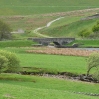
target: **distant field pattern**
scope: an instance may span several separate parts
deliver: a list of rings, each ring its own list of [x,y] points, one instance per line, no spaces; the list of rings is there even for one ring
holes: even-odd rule
[[[26,15],[41,14],[48,13],[63,12],[77,10],[92,8],[98,8],[99,4],[99,0],[85,0],[81,1],[77,0],[73,0],[72,2],[67,0],[53,0],[55,1],[51,0],[29,0],[31,1],[23,0],[9,0],[9,3],[8,0],[0,0],[0,15]]]

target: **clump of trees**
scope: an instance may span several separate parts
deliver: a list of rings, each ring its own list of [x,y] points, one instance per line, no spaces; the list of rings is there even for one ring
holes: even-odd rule
[[[16,55],[14,53],[6,51],[0,50],[0,73],[3,72],[18,72],[20,68],[20,62]]]
[[[92,70],[95,68],[95,71],[93,77],[97,79],[98,81],[99,79],[99,53],[92,53],[87,60],[88,65],[87,72],[87,77],[91,71]]]
[[[11,29],[8,24],[7,24],[4,22],[0,20],[0,40],[11,39]]]

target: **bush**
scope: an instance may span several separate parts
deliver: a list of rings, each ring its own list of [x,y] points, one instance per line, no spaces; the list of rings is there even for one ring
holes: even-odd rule
[[[1,67],[4,67],[6,70],[4,71],[11,72],[17,72],[19,69],[20,65],[19,64],[19,60],[14,53],[9,52],[5,51],[2,51],[1,49],[0,54],[2,62],[0,60]],[[5,64],[6,62],[6,68],[5,68]],[[5,63],[4,62],[5,60]],[[2,70],[2,69],[1,68],[1,70]]]
[[[96,25],[93,26],[92,31],[93,31],[95,36],[97,37],[98,36],[99,38],[99,21],[97,21]]]
[[[8,59],[4,56],[0,55],[0,73],[4,70],[8,69],[5,67],[7,67]]]
[[[92,33],[86,29],[83,30],[78,33],[78,37],[79,36],[83,37],[81,38],[86,37],[90,37],[88,36]]]
[[[96,68],[96,70],[94,76],[96,79],[99,75],[99,70],[98,72],[99,64],[99,53],[92,53],[89,57],[87,61],[88,62],[88,66],[87,75],[88,76],[90,71],[94,68]]]
[[[99,24],[95,25],[94,25],[92,29],[93,32],[95,33],[99,33]]]

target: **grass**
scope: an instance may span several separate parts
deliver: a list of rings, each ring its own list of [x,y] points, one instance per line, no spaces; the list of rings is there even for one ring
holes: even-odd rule
[[[27,2],[26,0],[24,1],[19,0],[15,1],[9,0],[9,2],[6,1],[8,0],[1,0],[0,3],[0,19],[3,20],[8,23],[11,27],[13,31],[17,31],[17,30],[21,29],[25,31],[29,31],[29,33],[27,33],[20,35],[14,34],[14,37],[23,39],[21,38],[32,37],[38,37],[37,35],[30,31],[38,27],[43,26],[44,26],[50,21],[54,19],[56,19],[57,14],[54,13],[59,12],[60,14],[59,13],[58,17],[62,15],[62,12],[72,11],[82,9],[94,8],[98,7],[99,4],[98,3],[99,1],[97,0],[93,1],[95,2],[89,0],[85,0],[81,1],[77,0],[69,1],[65,0],[63,1],[59,0],[55,1],[51,0],[50,1],[44,0],[43,1],[37,0],[32,0]],[[48,35],[55,36],[75,36],[75,34],[76,30],[73,28],[74,26],[65,27],[65,25],[73,22],[79,19],[81,17],[67,17],[61,21],[57,22],[51,26],[53,27],[43,31],[43,33],[48,33]],[[88,11],[90,12],[86,13],[88,15],[92,14],[93,12],[92,10],[92,12]],[[50,16],[53,12],[55,15]],[[80,16],[80,14],[77,14],[77,16]],[[82,14],[81,16],[86,16]],[[94,11],[95,14],[97,12],[95,11]],[[67,33],[65,32],[63,31],[67,31]],[[76,29],[78,26],[75,27]],[[91,12],[90,13],[90,14],[87,13]],[[67,29],[67,30],[65,29],[66,27]],[[50,13],[49,15],[47,14]],[[82,25],[81,26],[82,28]],[[56,27],[57,26],[59,27]],[[72,30],[69,30],[70,29]],[[72,32],[73,31],[75,32]]]
[[[73,2],[65,0],[63,1],[59,0],[55,1],[51,0],[50,1],[46,0],[41,1],[39,0],[35,0],[37,1],[33,0],[29,1],[29,2],[25,0],[25,1],[18,0],[16,1],[9,0],[9,2],[6,1],[8,0],[1,0],[0,3],[0,15],[24,15],[43,14],[47,13],[62,12],[76,10],[81,9],[94,8],[99,6],[99,1],[97,0],[92,1],[94,0],[89,1],[91,0],[84,0],[82,1],[76,0],[71,1]]]
[[[13,30],[13,31],[17,31],[18,29],[22,29],[28,31],[32,29],[34,29],[38,27],[40,27],[46,25],[47,21],[48,23],[49,21],[54,19],[56,17],[46,17],[39,15],[23,15],[25,16],[21,15],[10,16],[12,15],[8,16],[2,16],[4,17],[0,16],[0,19],[9,24],[10,26]]]
[[[79,35],[78,34],[81,30],[86,29],[88,29],[92,34],[92,27],[97,23],[95,22],[99,20],[99,19],[94,19],[90,20],[80,20],[73,22],[73,20],[71,24],[70,22],[69,25],[67,20],[67,25],[65,20],[65,24],[60,26],[55,25],[58,27],[52,27],[46,28],[41,30],[40,32],[54,37],[72,37],[81,38],[77,36]],[[71,21],[71,18],[68,18],[68,21],[70,19]]]
[[[50,55],[31,54],[20,54],[18,55],[21,61],[21,66],[26,66],[40,68],[50,69],[49,70],[51,69],[52,70],[63,72],[68,71],[66,72],[81,73],[85,73],[86,71],[86,65],[85,58],[81,57],[66,56]],[[72,64],[71,62],[72,60]]]
[[[55,27],[53,28],[58,27],[68,24],[67,25],[74,22],[79,20],[85,16],[81,15],[83,16],[80,15],[80,17],[78,13],[78,16],[74,16],[72,15],[70,16],[66,16],[60,20],[57,21],[52,24],[51,25],[49,28],[52,28]]]
[[[75,43],[79,44],[80,46],[78,47],[99,47],[99,40],[98,39],[94,40],[96,39],[84,39],[80,40],[76,40],[68,45],[71,45]]]
[[[72,92],[78,92],[93,93],[97,93],[98,95],[98,90],[99,84],[86,83],[82,82],[74,81],[70,80],[66,80],[51,78],[44,77],[32,76],[13,74],[0,74],[0,89],[1,87],[0,95],[0,99],[15,99],[13,98],[20,99],[33,99],[31,98],[38,99],[77,99],[98,99],[98,97],[82,95],[83,94],[76,94]],[[28,47],[17,47],[19,43],[17,44],[18,41],[13,44],[17,46],[15,47],[8,47],[3,46],[1,49],[13,52],[15,52],[19,58],[21,62],[21,66],[31,67],[42,68],[46,70],[50,70],[54,72],[59,71],[66,71],[80,74],[82,73],[86,73],[86,62],[85,57],[64,56],[58,55],[53,55],[35,54],[29,54],[25,52],[25,50],[32,49],[32,50],[36,48]],[[24,44],[22,41],[20,41],[21,45]],[[7,46],[7,44],[5,45]]]
[[[27,1],[23,1],[25,2],[18,0],[19,1],[14,1],[10,0],[8,3],[4,3],[8,1],[4,0],[1,0],[0,3],[0,19],[4,21],[10,25],[13,31],[18,31],[20,29],[24,30],[25,32],[25,34],[20,35],[18,34],[14,34],[15,39],[16,38],[20,38],[20,39],[28,37],[38,37],[37,35],[32,32],[31,31],[39,27],[44,26],[50,21],[54,19],[56,19],[56,17],[63,16],[62,12],[72,11],[82,9],[93,8],[98,7],[98,1],[96,0],[94,2],[92,1],[89,2],[89,0],[85,1],[85,0],[81,2],[81,1],[75,0],[71,2],[66,0],[62,1],[58,0],[59,1],[52,1],[43,0],[45,1],[36,0],[38,1],[33,0],[28,2]],[[76,17],[71,17],[71,13],[69,17],[68,18],[66,13],[65,15],[67,16],[62,21],[56,22],[50,28],[46,30],[46,29],[41,33],[46,33],[51,36],[70,36],[75,36],[76,30],[71,28],[75,26],[76,25],[65,27],[66,25],[76,21],[82,16],[93,14],[97,13],[97,11],[92,12],[88,11],[90,12],[83,12],[83,14],[76,13],[74,14],[78,16]],[[55,14],[57,12],[61,13],[59,15]],[[50,16],[53,12],[54,14],[55,15]],[[74,27],[77,28],[78,26]],[[49,15],[47,14],[50,13]],[[25,31],[30,31],[28,32]],[[68,32],[63,32],[66,31]],[[82,28],[82,25],[81,26]],[[67,28],[67,31],[66,29]],[[69,30],[70,29],[72,30]],[[73,31],[75,32],[72,32]]]
[[[44,17],[36,15],[34,16],[23,16],[19,15],[21,16],[8,16],[0,17],[0,20],[2,20],[6,23],[11,27],[12,31],[17,32],[19,31],[17,30],[21,30],[20,29],[24,31],[24,33],[12,33],[13,39],[27,39],[29,37],[40,37],[38,35],[33,33],[34,32],[30,32],[37,28],[43,26],[44,26],[50,21],[56,18],[54,17]]]
[[[9,47],[31,47],[33,43],[34,44],[36,44],[32,41],[28,40],[10,40],[8,41],[1,41],[0,44],[0,48]]]
[[[85,95],[72,93],[73,91],[77,92],[98,93],[99,91],[98,86],[99,88],[99,84],[87,83],[76,81],[51,78],[42,77],[34,76],[30,76],[24,75],[26,76],[15,74],[0,74],[0,99],[52,99],[98,99],[98,97],[87,96]],[[45,16],[41,17],[40,14],[44,15],[48,13],[64,12],[69,11],[91,8],[95,8],[99,6],[99,0],[85,0],[81,1],[77,0],[70,1],[64,0],[49,0],[51,1],[45,0],[29,0],[31,1],[23,0],[9,0],[9,2],[6,0],[0,0],[0,14],[1,20],[3,20],[7,22],[11,27],[14,31],[16,31],[21,28],[21,29],[29,31],[36,28],[46,24],[47,23],[53,19],[57,18],[55,17],[51,17]],[[63,72],[65,71],[79,74],[84,73],[86,73],[86,57],[67,56],[55,55],[34,54],[32,54],[26,53],[26,50],[31,49],[35,49],[30,46],[35,43],[34,42],[25,40],[20,40],[16,41],[12,40],[14,41],[4,41],[0,42],[0,49],[10,51],[16,53],[16,54],[19,58],[20,59],[21,67],[33,67],[33,69],[42,69],[53,72],[57,72],[58,71]],[[74,29],[78,27],[78,26],[82,27],[83,25],[87,24],[89,25],[88,26],[92,26],[94,22],[93,21],[87,22],[81,24],[76,22],[80,17],[70,18],[70,20],[69,21],[67,17],[65,19],[61,20],[58,22],[53,24],[50,29],[55,28],[57,30],[52,31],[51,30],[53,36],[62,36],[65,35],[64,30],[65,24],[66,26],[65,21],[70,25],[67,27],[73,31],[77,31]],[[36,35],[27,32],[27,33],[20,35],[15,34],[14,37],[19,38],[23,38],[35,36],[36,38]],[[58,32],[56,27],[64,26],[60,28],[64,31]],[[73,34],[68,30],[66,36]],[[55,35],[53,32],[57,32]],[[86,42],[88,44],[89,44],[87,40]],[[90,25],[89,24],[90,22],[92,24]],[[71,34],[67,34],[70,32]],[[73,26],[76,25],[75,27]]]
[[[30,68],[28,71],[40,72],[38,71],[46,72],[51,72],[55,73],[60,72],[71,72],[77,74],[79,74],[86,73],[87,69],[87,65],[86,60],[87,57],[82,57],[61,55],[54,55],[38,54],[28,53],[25,51],[30,50],[38,50],[43,48],[39,48],[29,47],[34,43],[31,41],[23,41],[25,40],[21,41],[19,40],[17,41],[4,41],[0,42],[1,50],[5,50],[10,51],[16,53],[20,61],[21,67],[32,67],[31,71]],[[99,42],[99,40],[76,40],[76,41],[72,43],[75,43],[84,44],[84,46],[98,46]]]
[[[2,16],[4,17],[0,16],[0,20],[2,20],[6,23],[11,27],[12,31],[17,32],[19,31],[17,30],[21,30],[20,29],[24,31],[25,32],[21,34],[19,33],[12,33],[14,39],[26,39],[28,37],[40,37],[38,35],[33,33],[32,31],[37,28],[40,27],[44,26],[50,21],[55,19],[57,17],[53,16],[48,17],[50,16],[45,17],[47,16],[37,15],[28,15],[30,16],[26,15],[25,16],[19,15],[20,16],[17,15],[13,16],[9,15],[11,16]]]
[[[40,69],[48,72],[54,72],[52,73],[63,72],[71,72],[77,74],[86,73],[87,68],[86,59],[85,57],[69,56],[53,55],[40,54],[26,53],[26,50],[30,49],[33,50],[33,48],[29,47],[31,48],[26,47],[26,48],[21,47],[23,48],[14,48],[16,47],[12,48],[11,47],[7,48],[2,48],[2,50],[5,50],[10,51],[16,53],[20,61],[21,67],[34,67],[32,68],[36,69],[32,71],[36,71],[35,70],[38,71]],[[37,69],[38,67],[38,70]]]
[[[64,80],[52,78],[41,77],[33,76],[25,76],[13,74],[14,75],[10,74],[0,74],[0,88],[1,86],[0,97],[2,99],[6,99],[11,98],[11,99],[15,98],[20,99],[33,99],[31,98],[38,99],[66,99],[64,98],[69,99],[98,99],[98,97],[82,95],[83,94],[77,94],[73,93],[74,91],[77,92],[94,93],[97,93],[98,95],[99,85],[97,84],[93,84],[89,83],[79,82],[68,80]],[[3,76],[3,81],[2,79]]]

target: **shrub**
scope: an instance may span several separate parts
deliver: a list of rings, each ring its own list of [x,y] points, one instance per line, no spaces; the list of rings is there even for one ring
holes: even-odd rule
[[[92,31],[93,31],[95,36],[97,37],[98,36],[99,38],[99,21],[97,21],[97,23],[92,27]]]
[[[90,37],[88,36],[92,33],[86,29],[83,30],[78,33],[78,37],[79,36],[83,37],[81,38],[86,37]]]
[[[7,67],[8,59],[4,56],[0,55],[0,73],[4,70],[8,69],[5,67]]]
[[[94,25],[92,29],[93,32],[95,33],[99,33],[99,24],[95,25]]]
[[[3,61],[6,61],[7,58],[8,62],[7,60],[7,66],[6,71],[9,72],[17,72],[19,69],[20,65],[19,64],[19,60],[15,54],[10,52],[4,51],[1,50],[0,53],[1,58],[2,58],[4,59],[0,59]],[[4,68],[3,64],[4,66],[4,62],[1,67],[3,66]],[[0,64],[1,64],[1,62],[0,60]],[[5,60],[4,58],[5,57]]]

